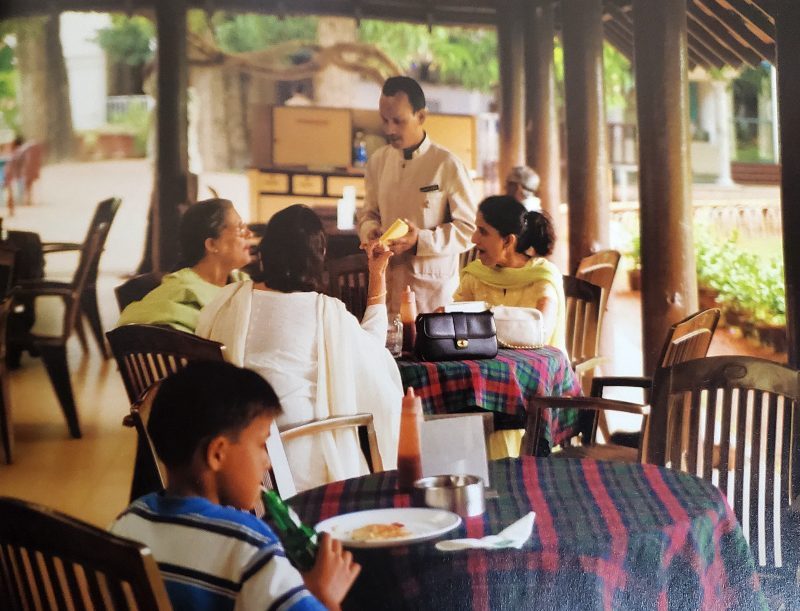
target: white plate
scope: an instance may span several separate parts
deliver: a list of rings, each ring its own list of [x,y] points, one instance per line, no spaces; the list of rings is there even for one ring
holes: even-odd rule
[[[332,517],[317,524],[315,528],[319,532],[323,531],[340,540],[347,546],[355,548],[370,548],[402,545],[434,538],[455,528],[461,523],[461,518],[456,514],[445,510],[428,508],[392,508],[361,511]],[[405,537],[370,541],[352,541],[351,534],[354,530],[370,524],[390,524],[401,523],[411,534]]]

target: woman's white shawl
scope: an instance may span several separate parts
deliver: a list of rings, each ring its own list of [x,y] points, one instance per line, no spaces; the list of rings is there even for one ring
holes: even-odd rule
[[[316,320],[308,323],[317,325],[317,392],[314,408],[314,418],[321,419],[330,416],[363,413],[372,413],[384,469],[395,469],[396,463],[402,393],[402,384],[397,366],[383,344],[359,326],[358,322],[338,299],[318,293],[316,301]],[[245,350],[251,313],[253,282],[245,281],[225,286],[218,296],[202,310],[196,334],[220,342],[226,346],[226,360],[241,367],[245,361]],[[355,435],[343,435],[327,432],[314,437],[327,468],[329,481],[337,481],[365,473],[365,463]]]

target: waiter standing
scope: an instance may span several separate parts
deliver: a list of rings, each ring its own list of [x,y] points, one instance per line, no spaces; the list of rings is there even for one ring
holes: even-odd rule
[[[397,218],[405,219],[409,227],[407,235],[388,243],[393,255],[387,275],[388,305],[390,312],[398,312],[402,290],[408,285],[415,291],[418,312],[431,312],[437,307],[450,302],[458,281],[458,255],[469,248],[471,235],[475,229],[476,203],[471,180],[463,163],[449,151],[431,141],[423,127],[427,112],[424,93],[415,79],[398,75],[385,81],[380,98],[379,108],[383,129],[389,143],[375,152],[369,160],[366,167],[364,204],[358,215],[358,232],[363,244],[377,239]]]

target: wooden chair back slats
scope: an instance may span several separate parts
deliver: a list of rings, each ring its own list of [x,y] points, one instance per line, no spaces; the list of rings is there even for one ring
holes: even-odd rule
[[[663,385],[664,391],[654,393],[648,444],[647,461],[692,473],[718,486],[728,499],[740,522],[758,563],[763,566],[781,566],[783,551],[781,544],[781,508],[788,508],[800,491],[800,475],[798,467],[800,372],[780,364],[752,357],[726,356],[693,360],[657,370],[654,387]]]
[[[10,611],[34,609],[111,610],[166,610],[171,608],[158,568],[150,552],[145,546],[116,536],[55,511],[18,499],[0,498],[0,603]]]
[[[667,367],[677,363],[704,357],[707,353],[720,317],[720,310],[716,308],[711,308],[691,315],[675,324],[671,327],[669,335],[663,347],[659,362],[661,367]]]
[[[473,247],[468,250],[463,252],[459,256],[459,270],[463,269],[467,265],[478,258],[478,253],[477,248]]]
[[[130,402],[134,403],[139,399],[144,391],[157,381],[185,367],[190,361],[224,361],[224,346],[220,343],[164,326],[131,324],[122,326],[106,333],[114,356],[117,361]]]
[[[163,277],[163,273],[159,272],[151,272],[149,273],[141,274],[129,279],[125,282],[114,289],[116,298],[120,312],[128,305],[133,302],[140,300],[151,291],[159,286]]]
[[[369,467],[372,473],[383,471],[383,462],[378,448],[377,437],[374,426],[372,414],[362,413],[358,414],[337,416],[300,423],[279,426],[281,441],[285,442],[303,436],[312,435],[324,432],[353,428],[357,428],[360,443]]]
[[[185,367],[191,361],[224,361],[224,346],[217,342],[164,326],[131,324],[120,327],[106,333],[113,354],[119,368],[132,409],[125,423],[136,427],[138,440],[131,495],[131,500],[164,486],[164,477],[143,422],[135,405],[155,383]]]
[[[601,310],[600,306],[602,289],[598,286],[571,276],[563,276],[564,287],[566,302],[566,322],[567,350],[572,361],[576,362],[597,356],[599,349],[599,327]]]
[[[583,258],[579,263],[575,277],[601,287],[600,316],[599,326],[602,327],[602,318],[604,317],[608,301],[621,256],[617,250],[603,250]]]
[[[360,320],[363,316],[367,306],[367,294],[369,273],[366,253],[359,253],[331,260],[326,263],[328,279],[328,294],[343,301],[347,310]]]

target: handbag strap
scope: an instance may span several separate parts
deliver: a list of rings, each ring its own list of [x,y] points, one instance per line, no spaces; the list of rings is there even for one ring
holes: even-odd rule
[[[467,327],[467,318],[464,313],[456,312],[452,313],[453,318],[455,340],[466,338],[468,338]]]

